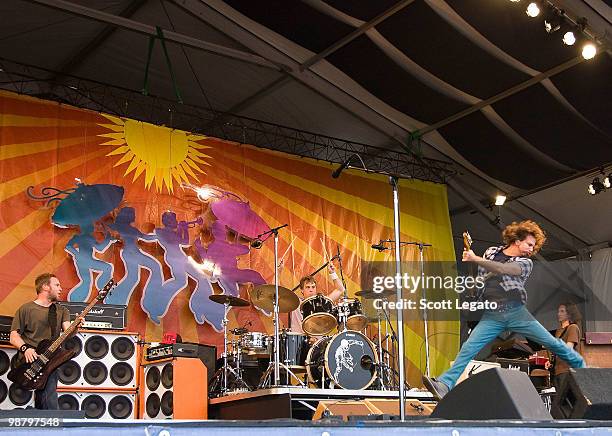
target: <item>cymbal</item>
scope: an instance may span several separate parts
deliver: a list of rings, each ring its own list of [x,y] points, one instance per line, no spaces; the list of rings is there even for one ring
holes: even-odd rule
[[[364,290],[358,291],[354,294],[365,299],[369,299],[386,298],[391,297],[396,295],[396,290],[385,289],[380,292],[375,292],[372,290]]]
[[[275,286],[271,284],[256,286],[250,293],[251,302],[255,306],[268,312],[272,312],[274,309]],[[293,311],[299,306],[300,301],[298,296],[293,292],[285,287],[279,286],[278,290],[279,300],[279,312],[286,313]]]
[[[221,304],[226,304],[226,302],[229,306],[236,307],[242,307],[250,305],[249,301],[241,298],[229,295],[221,294],[216,294],[214,295],[210,295],[209,298],[211,301]]]

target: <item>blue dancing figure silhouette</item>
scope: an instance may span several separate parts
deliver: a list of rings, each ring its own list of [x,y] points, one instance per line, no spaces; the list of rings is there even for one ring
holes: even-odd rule
[[[98,241],[94,235],[95,224],[117,207],[123,198],[124,191],[123,187],[109,184],[102,184],[88,185],[79,181],[76,188],[68,191],[60,191],[56,189],[54,191],[66,193],[66,197],[60,200],[54,197],[59,203],[52,216],[52,224],[63,228],[77,226],[80,232],[73,236],[66,245],[65,250],[72,255],[80,281],[68,294],[69,301],[86,301],[91,291],[92,278],[94,271],[100,273],[96,281],[96,287],[101,290],[111,278],[113,273],[113,265],[97,258],[94,254],[103,252],[108,248],[112,241],[105,228],[103,232],[104,236],[102,241]]]
[[[113,224],[108,225],[112,230],[118,233],[123,243],[120,255],[125,267],[125,276],[117,285],[110,295],[106,298],[105,303],[109,304],[128,305],[132,294],[140,281],[141,275],[141,268],[148,270],[149,274],[146,284],[144,286],[144,293],[150,292],[149,289],[154,288],[161,289],[163,280],[162,265],[153,256],[141,250],[138,244],[138,240],[149,241],[157,241],[157,236],[152,234],[144,234],[139,229],[132,225],[135,220],[135,210],[131,207],[123,207],[119,212]]]
[[[88,300],[91,288],[93,272],[98,272],[100,273],[95,282],[97,289],[102,289],[111,278],[113,274],[113,265],[95,257],[96,252],[101,253],[105,251],[113,241],[106,232],[103,241],[98,242],[94,236],[94,227],[93,223],[81,224],[81,232],[70,239],[65,248],[66,251],[72,255],[80,282],[68,292],[68,300],[79,302]]]

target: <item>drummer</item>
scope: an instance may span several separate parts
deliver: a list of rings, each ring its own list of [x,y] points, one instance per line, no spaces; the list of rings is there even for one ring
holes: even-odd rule
[[[305,276],[300,279],[299,288],[302,292],[303,298],[299,298],[302,302],[303,300],[321,293],[317,289],[317,283],[313,276]],[[329,264],[329,274],[336,287],[327,297],[331,299],[335,304],[344,294],[344,287],[331,261]],[[291,330],[293,332],[304,334],[302,326],[303,317],[299,306],[298,308],[291,312]]]

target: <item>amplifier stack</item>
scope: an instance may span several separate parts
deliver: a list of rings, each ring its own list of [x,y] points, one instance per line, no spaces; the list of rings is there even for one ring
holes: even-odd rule
[[[58,395],[59,407],[63,410],[84,410],[87,418],[100,418],[117,419],[136,418],[138,409],[137,396],[140,355],[139,337],[137,333],[110,331],[83,330],[65,342],[65,348],[75,349],[75,357],[59,367]]]
[[[0,345],[0,410],[23,409],[34,406],[34,396],[32,391],[25,390],[14,384],[6,378],[10,368],[11,362],[17,352],[15,348],[9,345]]]

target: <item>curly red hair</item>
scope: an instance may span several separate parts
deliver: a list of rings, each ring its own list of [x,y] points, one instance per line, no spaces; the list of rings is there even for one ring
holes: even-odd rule
[[[502,236],[505,244],[509,246],[516,241],[522,241],[529,235],[533,236],[536,241],[533,252],[534,254],[538,252],[544,244],[546,240],[546,235],[539,225],[533,221],[529,220],[518,222],[514,222],[506,227],[503,231]]]

